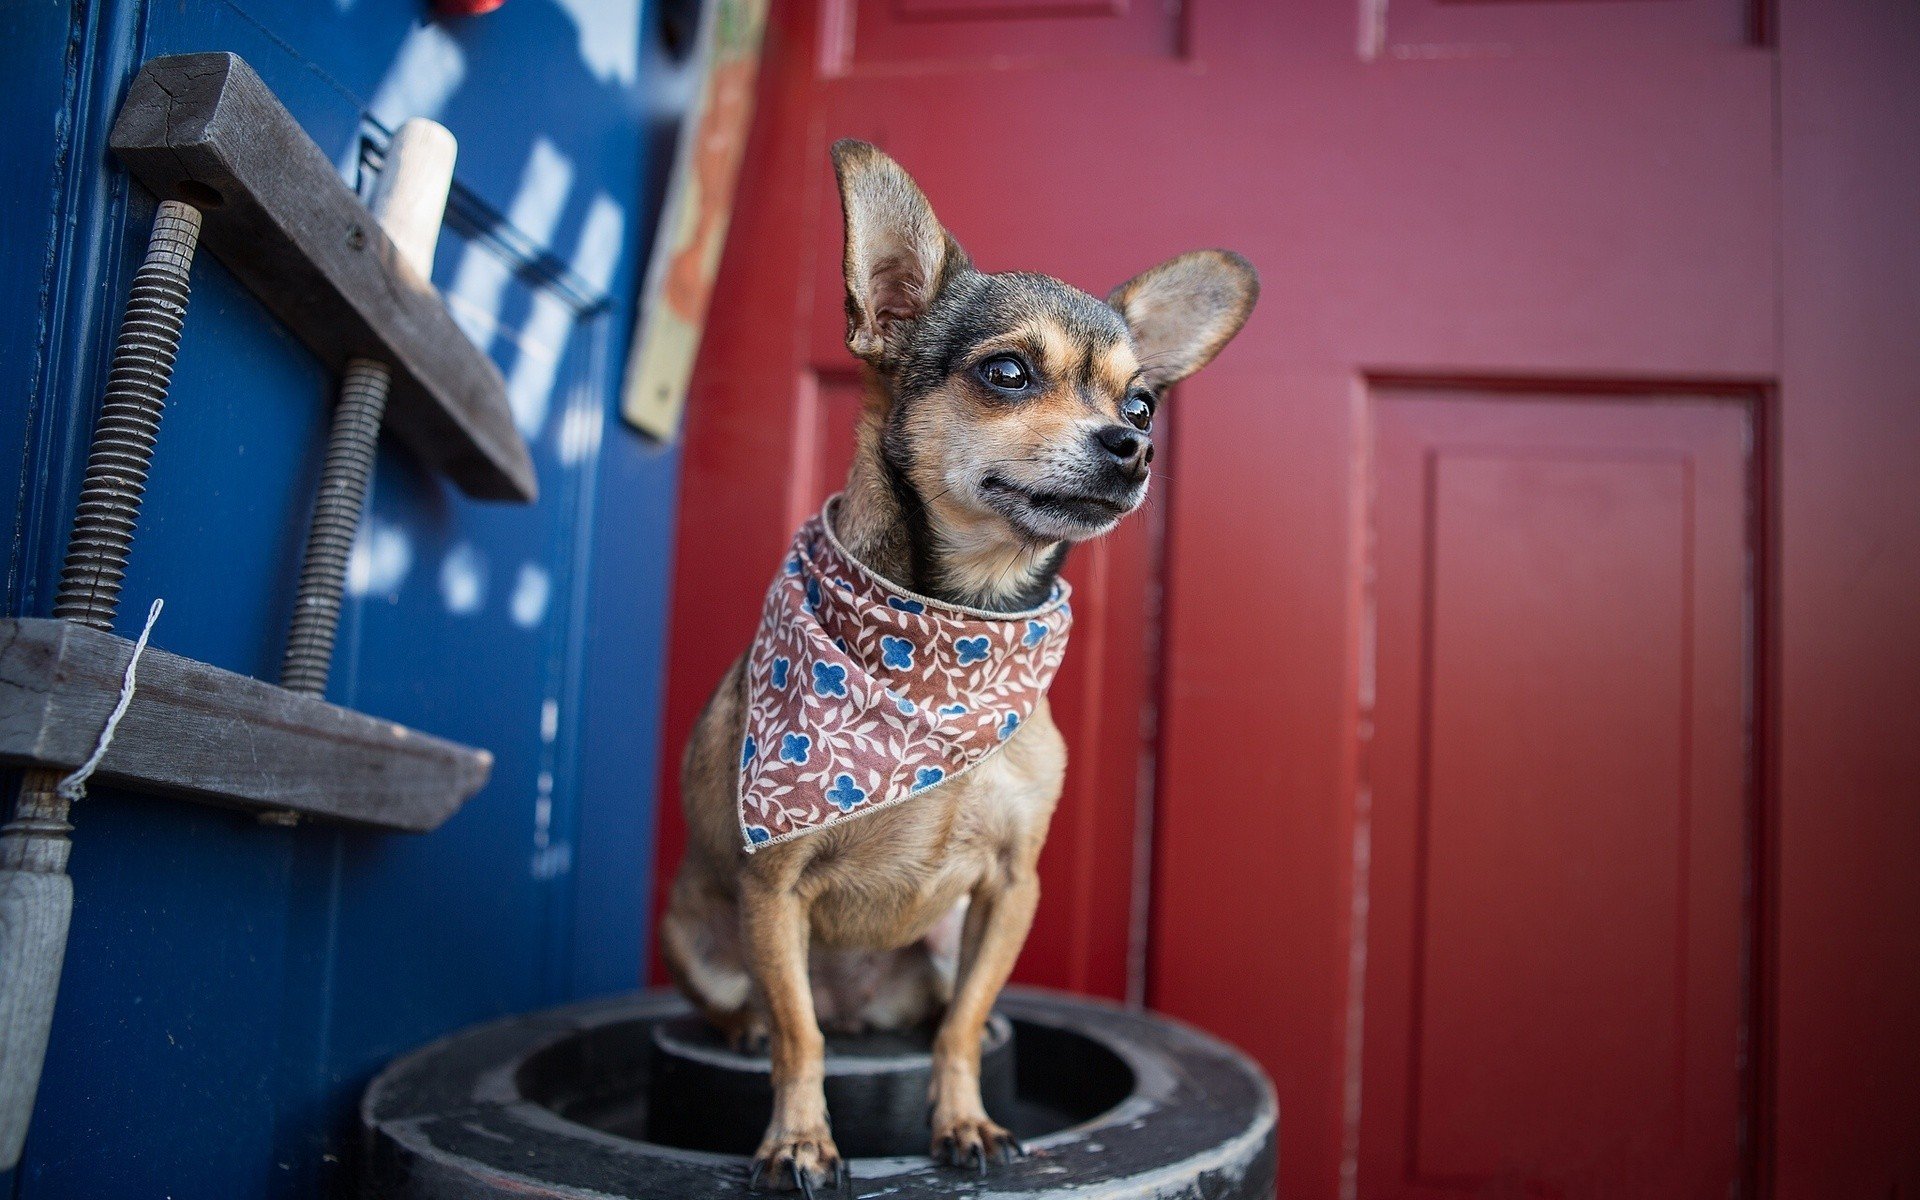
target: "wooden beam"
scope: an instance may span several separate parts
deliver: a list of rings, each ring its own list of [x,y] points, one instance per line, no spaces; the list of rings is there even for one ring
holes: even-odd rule
[[[426,832],[439,826],[488,780],[493,755],[149,646],[139,662],[137,689],[96,777],[133,788],[255,811],[296,812],[303,816],[401,831]],[[60,619],[0,619],[0,761],[62,769],[76,767],[90,755],[118,695],[132,642]]]
[[[533,501],[538,484],[529,452],[512,421],[501,373],[454,322],[441,297],[400,253],[323,153],[247,64],[231,53],[203,53],[154,58],[137,75],[111,135],[111,148],[134,176],[158,197],[188,201],[203,212],[202,243],[336,373],[357,356],[385,361],[393,366],[393,392],[385,422],[418,456],[476,498]]]

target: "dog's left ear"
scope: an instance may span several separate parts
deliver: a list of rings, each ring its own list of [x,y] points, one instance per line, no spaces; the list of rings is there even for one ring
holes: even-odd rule
[[[1260,293],[1257,274],[1246,258],[1226,250],[1204,250],[1183,254],[1149,270],[1117,288],[1107,300],[1121,315],[1131,331],[1148,385],[1157,389],[1191,375],[1209,362],[1242,327]]]
[[[917,185],[895,161],[869,143],[850,139],[836,142],[831,149],[845,217],[844,273],[847,292],[848,348],[858,357],[881,367],[897,361],[904,347],[906,331],[925,314],[949,272],[967,263],[965,253],[943,228]]]

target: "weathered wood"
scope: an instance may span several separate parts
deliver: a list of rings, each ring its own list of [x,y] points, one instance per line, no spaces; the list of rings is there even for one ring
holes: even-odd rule
[[[372,216],[339,178],[329,160],[244,61],[226,52],[154,58],[135,79],[112,133],[111,147],[136,178],[162,199],[184,199],[204,212],[203,244],[336,373],[358,356],[389,362],[395,374],[386,425],[422,459],[477,498],[532,501],[538,488],[531,457],[511,418],[503,378],[490,361],[458,327],[430,283],[400,254]]]
[[[672,441],[679,428],[732,213],[738,177],[752,122],[755,92],[768,0],[716,0],[702,6],[696,56],[700,66],[700,87],[680,133],[642,293],[630,357],[623,383],[622,414],[637,428],[661,441]]]
[[[441,231],[458,153],[457,141],[447,127],[426,118],[413,117],[396,129],[387,150],[386,160],[373,185],[367,201],[368,208],[401,255],[422,278],[428,278]]]
[[[0,978],[7,982],[0,989],[0,1160],[9,1170],[19,1159],[40,1079],[65,951],[73,901],[72,879],[66,874],[11,870],[0,873]]]
[[[414,832],[434,830],[487,781],[492,755],[149,646],[141,660],[136,692],[96,778],[206,802]],[[0,760],[71,769],[89,756],[118,694],[132,643],[119,637],[56,619],[0,620]]]

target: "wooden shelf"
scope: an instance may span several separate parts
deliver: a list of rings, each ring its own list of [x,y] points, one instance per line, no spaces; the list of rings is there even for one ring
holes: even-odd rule
[[[491,752],[461,745],[149,646],[139,662],[137,689],[96,777],[133,788],[246,810],[282,813],[398,831],[425,832],[437,828],[486,783],[492,764]],[[89,757],[118,696],[132,642],[59,619],[0,619],[0,760],[70,770]]]

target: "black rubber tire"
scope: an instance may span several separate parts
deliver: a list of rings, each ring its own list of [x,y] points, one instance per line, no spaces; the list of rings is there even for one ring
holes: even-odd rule
[[[527,1200],[530,1196],[739,1200],[747,1191],[747,1158],[638,1141],[567,1119],[531,1096],[553,1093],[556,1079],[576,1080],[602,1094],[574,1102],[577,1109],[593,1108],[595,1125],[620,1127],[611,1113],[644,1073],[652,1037],[632,1034],[636,1024],[671,1020],[688,1011],[676,994],[653,992],[549,1010],[464,1031],[396,1061],[375,1079],[362,1101],[362,1194],[381,1200]],[[1270,1200],[1274,1193],[1276,1108],[1272,1085],[1246,1056],[1212,1037],[1166,1019],[1091,1000],[1026,989],[1008,989],[996,1010],[1013,1021],[1026,1052],[1020,1064],[1022,1090],[1085,1089],[1088,1058],[1125,1064],[1105,1112],[1029,1141],[1030,1156],[979,1177],[921,1156],[851,1159],[852,1193],[902,1200],[990,1191],[996,1196]],[[1073,1052],[1091,1041],[1100,1053]]]

